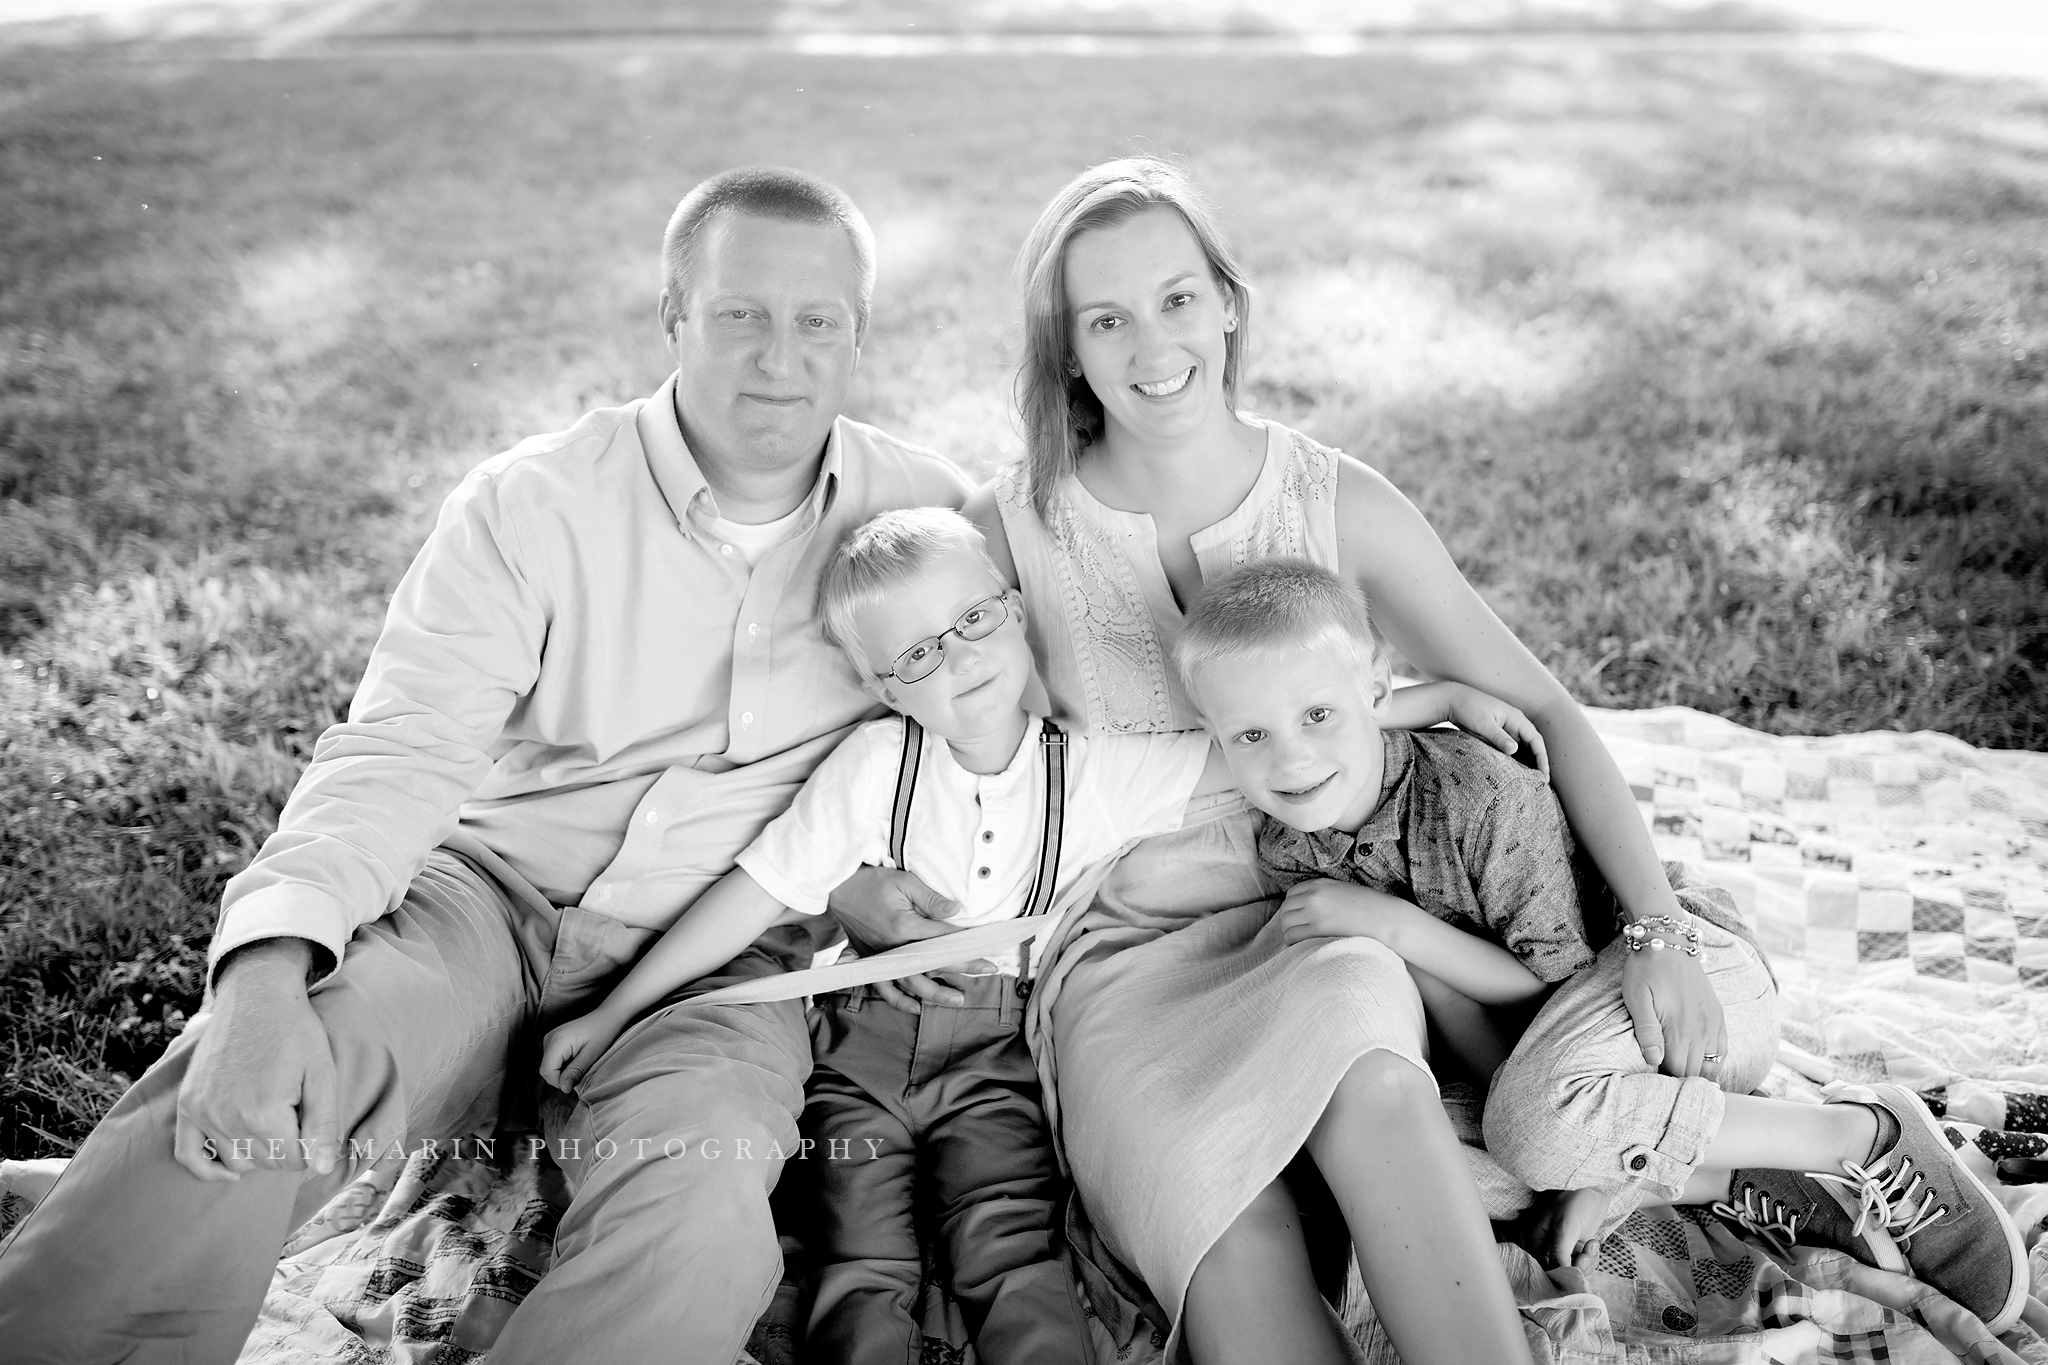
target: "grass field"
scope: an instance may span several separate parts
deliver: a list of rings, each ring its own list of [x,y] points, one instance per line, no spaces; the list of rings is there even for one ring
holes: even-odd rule
[[[1479,48],[1460,58],[811,58],[577,48],[570,51],[260,62],[96,61],[31,50],[0,54],[0,1010],[0,1156],[64,1152],[192,1011],[219,888],[259,846],[318,731],[343,713],[391,586],[459,472],[521,436],[652,389],[665,371],[653,316],[656,242],[669,207],[698,176],[738,161],[797,162],[845,184],[871,213],[883,250],[877,315],[850,411],[986,469],[1018,449],[1007,406],[1011,254],[1040,203],[1076,168],[1137,146],[1185,154],[1222,209],[1260,288],[1251,324],[1253,404],[1379,465],[1424,507],[1476,584],[1584,701],[1610,705],[1688,704],[1778,733],[1932,727],[1984,745],[2048,747],[2048,94],[1814,55]]]

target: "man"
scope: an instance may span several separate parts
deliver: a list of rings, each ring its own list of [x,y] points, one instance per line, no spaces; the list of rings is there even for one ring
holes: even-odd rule
[[[681,201],[665,237],[662,323],[678,371],[652,398],[588,414],[568,431],[534,438],[478,467],[456,491],[398,590],[347,721],[324,734],[270,841],[228,889],[211,953],[212,1007],[112,1109],[0,1262],[0,1338],[13,1362],[233,1361],[253,1323],[284,1238],[370,1158],[485,1127],[532,1082],[533,1046],[543,1026],[603,986],[750,842],[845,731],[875,707],[812,618],[816,583],[841,533],[885,508],[963,502],[964,480],[941,458],[837,416],[861,352],[873,280],[872,235],[856,207],[835,187],[795,171],[749,167],[712,177]],[[494,1363],[661,1359],[729,1363],[773,1291],[780,1260],[767,1202],[784,1153],[793,1153],[810,1050],[800,1003],[668,1008],[628,1031],[547,1120],[573,1189],[551,1271],[507,1323]],[[802,964],[803,931],[780,928],[699,988]]]

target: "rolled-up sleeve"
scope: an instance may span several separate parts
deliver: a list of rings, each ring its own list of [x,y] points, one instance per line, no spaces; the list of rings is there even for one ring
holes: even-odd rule
[[[485,780],[508,715],[534,685],[549,627],[543,568],[529,553],[489,471],[477,471],[449,496],[430,537],[400,583],[346,721],[326,730],[270,837],[250,867],[229,882],[209,956],[209,973],[233,948],[271,937],[302,937],[319,946],[330,970],[357,927],[393,909],[429,855],[455,828],[461,803]]]

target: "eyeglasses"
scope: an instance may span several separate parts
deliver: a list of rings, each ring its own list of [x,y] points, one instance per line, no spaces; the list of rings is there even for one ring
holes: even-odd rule
[[[957,635],[966,641],[977,641],[988,637],[1005,623],[1010,615],[1005,595],[997,595],[980,600],[966,609],[951,627],[937,635],[923,638],[899,653],[890,672],[877,676],[892,677],[904,684],[914,684],[932,675],[944,661],[946,636]]]

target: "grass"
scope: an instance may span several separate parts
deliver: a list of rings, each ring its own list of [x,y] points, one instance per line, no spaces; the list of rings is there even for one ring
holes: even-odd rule
[[[797,161],[847,185],[873,217],[884,255],[877,315],[850,410],[984,470],[1018,450],[1007,406],[1011,254],[1040,203],[1078,166],[1139,146],[1184,153],[1220,205],[1261,290],[1252,320],[1254,405],[1378,464],[1422,505],[1480,588],[1583,700],[1608,705],[1688,704],[1779,733],[1932,727],[1987,746],[2048,747],[2048,324],[2048,101],[2037,87],[1962,82],[1822,55],[1479,49],[1457,58],[802,58],[612,49],[231,63],[0,52],[0,620],[0,1156],[64,1152],[193,1011],[219,888],[258,848],[320,729],[343,713],[390,588],[460,470],[522,436],[652,389],[666,369],[652,318],[656,239],[672,201],[699,176],[737,161]]]

